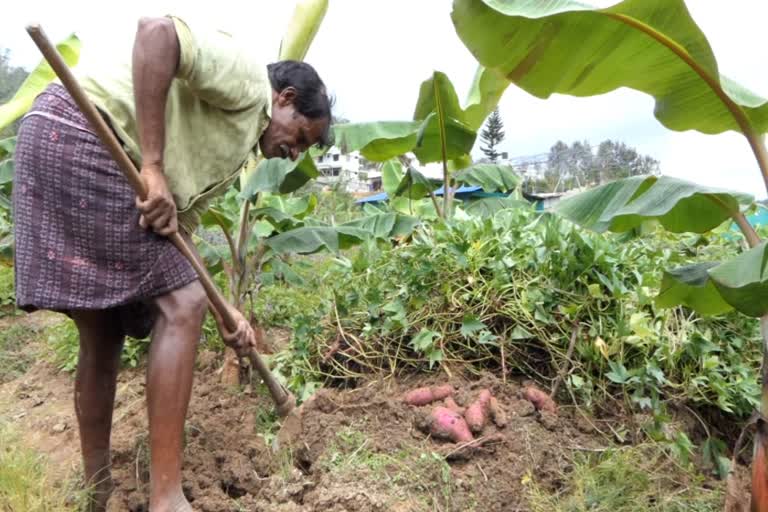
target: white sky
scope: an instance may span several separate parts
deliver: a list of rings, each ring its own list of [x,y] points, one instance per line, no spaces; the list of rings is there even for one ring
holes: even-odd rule
[[[330,0],[330,8],[306,60],[315,66],[337,99],[337,113],[353,121],[411,119],[421,82],[435,70],[445,71],[452,80],[461,100],[465,97],[477,64],[458,38],[450,21],[451,0]],[[499,105],[507,136],[500,149],[516,156],[544,153],[559,139],[568,143],[584,139],[595,145],[607,138],[618,139],[661,161],[663,173],[709,185],[739,190],[766,198],[765,187],[746,140],[735,132],[710,137],[694,132],[677,133],[667,130],[654,118],[652,98],[628,89],[593,98],[556,96],[544,102],[511,85]],[[83,41],[84,57],[101,54],[127,57],[137,17],[144,15],[176,13],[213,23],[253,42],[254,50],[268,60],[274,59],[295,3],[288,0],[214,1],[193,6],[190,0],[134,0],[130,2],[102,2],[31,0],[13,3],[0,20],[0,47],[10,47],[15,64],[31,68],[40,60],[37,51],[24,31],[25,23],[38,21],[55,41],[74,31]],[[765,21],[768,17],[768,0],[686,0],[692,15],[710,40],[722,72],[761,95],[768,97],[768,47],[765,43]],[[592,0],[595,5],[610,5],[613,0]]]

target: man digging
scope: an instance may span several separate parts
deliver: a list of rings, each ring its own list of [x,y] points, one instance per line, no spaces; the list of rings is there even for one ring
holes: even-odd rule
[[[250,154],[260,150],[263,157],[295,158],[314,144],[328,145],[331,103],[323,83],[311,65],[290,61],[260,65],[231,37],[221,32],[194,31],[178,17],[144,18],[138,23],[131,62],[119,68],[106,65],[80,78],[82,85],[140,170],[149,194],[144,202],[136,198],[124,176],[63,86],[53,83],[38,98],[20,125],[16,148],[14,193],[16,293],[18,307],[25,310],[45,309],[67,313],[79,330],[80,349],[75,384],[75,409],[78,422],[86,483],[93,488],[92,510],[103,511],[113,486],[110,474],[110,433],[120,355],[125,335],[144,337],[151,333],[146,389],[151,451],[149,508],[153,512],[193,510],[181,491],[182,437],[192,384],[195,354],[207,306],[206,296],[191,265],[165,237],[179,231],[192,248],[190,237],[211,199],[227,191]],[[231,308],[239,328],[230,333],[216,317],[225,343],[241,352],[255,344],[253,331],[242,314]]]

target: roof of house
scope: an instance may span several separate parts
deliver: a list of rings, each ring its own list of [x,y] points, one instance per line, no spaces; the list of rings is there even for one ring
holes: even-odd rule
[[[382,192],[373,195],[361,198],[356,201],[357,204],[368,203],[373,203],[385,201],[389,199],[387,192]],[[482,190],[482,187],[478,186],[462,186],[454,190],[454,195],[460,196],[477,192]],[[442,196],[444,192],[442,186],[433,192],[437,196]]]

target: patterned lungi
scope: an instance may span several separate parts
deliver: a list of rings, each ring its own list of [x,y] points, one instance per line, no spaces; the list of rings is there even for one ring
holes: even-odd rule
[[[52,84],[36,100],[21,124],[16,144],[13,210],[15,229],[15,278],[17,306],[25,310],[46,309],[68,313],[73,310],[103,310],[117,308],[121,314],[126,334],[142,338],[149,333],[153,321],[149,299],[181,287],[197,278],[190,264],[167,239],[139,226],[139,213],[135,205],[135,194],[123,174],[68,93],[61,85]]]

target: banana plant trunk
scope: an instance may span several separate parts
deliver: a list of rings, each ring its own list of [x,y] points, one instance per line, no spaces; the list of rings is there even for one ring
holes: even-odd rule
[[[754,447],[752,471],[752,483],[751,512],[768,512],[768,426],[764,418],[768,417],[768,314],[760,319],[761,332],[763,340],[763,358],[761,372],[762,384],[761,405],[760,410],[762,417],[757,420]]]
[[[760,320],[760,328],[763,341],[763,358],[761,368],[761,404],[760,409],[761,417],[757,419],[754,447],[752,474],[751,512],[768,512],[768,425],[765,420],[768,416],[768,315],[764,315]],[[766,149],[764,138],[751,130],[745,130],[745,135],[757,160],[767,191],[768,189],[768,153]],[[753,230],[747,236],[750,246],[754,247],[762,241]],[[744,232],[744,226],[739,222],[739,226]],[[748,224],[744,217],[742,222]]]
[[[298,0],[293,14],[281,43],[278,58],[282,60],[303,60],[321,25],[328,8],[328,0]],[[222,370],[221,383],[230,386],[236,386],[240,384],[240,365],[238,355],[230,348],[226,348]],[[247,241],[250,231],[248,223],[248,213],[251,205],[246,201],[243,206],[241,218],[241,228],[237,249],[242,255],[240,263],[244,266],[246,262]],[[242,281],[248,273],[244,267],[233,281],[232,292],[231,296],[232,304],[240,310],[242,305],[242,291],[246,284]],[[255,169],[254,164],[241,175],[241,183],[247,178],[247,174]],[[237,267],[237,263],[233,260],[233,265]],[[233,254],[233,258],[240,256]]]

